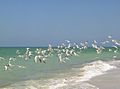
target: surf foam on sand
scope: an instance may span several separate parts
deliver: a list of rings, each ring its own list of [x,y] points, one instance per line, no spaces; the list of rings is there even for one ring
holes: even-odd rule
[[[12,85],[2,89],[74,89],[72,88],[77,89],[99,89],[99,88],[87,82],[90,80],[90,79],[96,76],[104,74],[107,71],[113,69],[117,68],[116,67],[111,65],[106,62],[99,60],[97,61],[95,61],[90,63],[84,64],[84,66],[80,68],[75,68],[75,71],[78,72],[74,74],[76,75],[66,77],[58,78],[53,78],[41,81],[42,80],[30,80],[21,82],[14,84],[12,84]]]
[[[90,84],[94,84],[96,86],[100,88],[98,89],[120,89],[120,61],[119,60],[117,61],[111,61],[113,62],[109,63],[118,67],[114,70],[111,70],[106,74],[92,78],[89,82]]]

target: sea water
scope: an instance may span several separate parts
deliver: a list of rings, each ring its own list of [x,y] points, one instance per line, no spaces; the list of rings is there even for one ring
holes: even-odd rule
[[[16,55],[16,50],[20,50],[21,53],[24,53],[26,50],[26,48],[16,47],[11,48],[7,47],[8,48],[3,47],[5,48],[0,48],[0,57],[6,59],[0,59],[0,88],[3,89],[99,89],[99,88],[87,82],[88,81],[93,77],[106,73],[109,70],[117,68],[114,64],[110,63],[113,61],[118,61],[120,57],[119,49],[117,53],[111,52],[108,51],[109,48],[105,48],[105,49],[102,53],[98,54],[96,52],[94,48],[89,48],[77,53],[79,55],[75,56],[71,56],[68,60],[65,60],[65,63],[60,62],[59,63],[58,58],[56,53],[53,53],[47,58],[46,63],[39,63],[41,62],[35,63],[34,61],[34,57],[29,58],[31,59],[26,60],[23,58],[18,58]],[[10,57],[17,58],[10,63],[13,65],[15,65],[9,69],[5,71],[3,67],[7,64]],[[30,50],[34,52],[36,49],[37,48],[31,47]],[[116,49],[112,48],[110,49],[114,50]],[[43,49],[48,49],[46,48],[40,48]]]

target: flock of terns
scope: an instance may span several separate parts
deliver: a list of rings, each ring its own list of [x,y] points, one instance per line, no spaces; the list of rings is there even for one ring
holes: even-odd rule
[[[36,63],[40,62],[41,63],[46,63],[46,62],[48,59],[48,57],[54,54],[58,57],[58,61],[61,63],[65,63],[67,59],[68,61],[69,59],[69,57],[74,56],[80,56],[77,54],[88,48],[88,41],[82,42],[80,44],[74,43],[72,44],[69,40],[65,40],[65,43],[63,43],[60,45],[56,47],[52,47],[52,46],[53,45],[49,44],[47,49],[37,48],[36,47],[35,51],[31,51],[31,49],[30,48],[26,48],[26,51],[22,54],[19,49],[18,51],[17,49],[16,53],[16,57],[11,57],[8,59],[8,63],[4,65],[4,69],[5,71],[8,70],[12,69],[10,68],[14,66],[16,66],[11,63],[12,61],[16,61],[19,58],[21,58],[25,60],[26,61],[32,59],[34,59],[32,60]],[[119,49],[120,43],[120,41],[112,38],[112,36],[108,36],[108,40],[99,43],[95,40],[92,41],[92,45],[91,46],[95,49],[97,54],[100,54],[105,48],[105,44],[112,44],[112,48],[109,48],[108,51],[111,52],[117,53]],[[17,65],[17,67],[21,68],[25,68],[25,66],[23,66]],[[5,60],[5,58],[4,57],[0,57],[0,60]],[[113,58],[117,58],[117,56],[113,56]],[[114,49],[114,50],[112,49],[113,47]]]

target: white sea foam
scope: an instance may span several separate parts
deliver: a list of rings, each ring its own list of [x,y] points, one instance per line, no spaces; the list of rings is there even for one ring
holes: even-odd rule
[[[105,72],[109,70],[117,68],[112,64],[112,66],[110,62],[110,64],[106,62],[99,60],[97,61],[96,61],[89,63],[85,64],[82,68],[75,68],[76,73],[74,75],[65,77],[64,76],[61,78],[53,78],[45,80],[31,80],[15,84],[14,84],[7,88],[3,88],[6,89],[100,89],[95,86],[88,83],[86,82],[88,81],[92,78],[96,76],[104,74]]]
[[[90,84],[86,83],[84,83],[84,82],[89,80],[93,77],[103,74],[107,71],[113,69],[117,68],[116,67],[107,63],[108,62],[104,62],[100,60],[90,63],[88,63],[84,66],[78,70],[77,68],[78,75],[73,76],[64,78],[62,79],[57,79],[49,81],[51,82],[49,85],[49,89],[72,89],[72,87],[75,89],[100,89]]]
[[[113,66],[107,63],[100,60],[90,63],[86,64],[83,68],[79,69],[85,71],[83,73],[83,77],[82,75],[81,81],[87,81],[91,78],[105,73],[105,72],[109,70],[117,68],[115,67],[117,66]]]

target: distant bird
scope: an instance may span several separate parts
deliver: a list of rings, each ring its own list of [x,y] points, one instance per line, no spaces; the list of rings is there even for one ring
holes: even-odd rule
[[[113,49],[109,49],[109,52],[113,51],[111,50]]]
[[[66,41],[63,43],[62,43],[56,47],[55,48],[51,46],[53,45],[49,44],[48,43],[48,47],[44,49],[45,48],[36,48],[35,51],[33,51],[29,48],[26,48],[26,51],[23,53],[20,52],[20,50],[16,50],[16,56],[17,54],[16,58],[12,57],[11,56],[8,60],[7,59],[8,63],[4,65],[4,70],[6,70],[4,71],[9,70],[14,66],[12,62],[14,61],[16,62],[18,57],[21,58],[23,58],[25,60],[34,59],[32,60],[36,63],[40,62],[41,63],[47,63],[47,60],[50,58],[47,58],[53,55],[55,55],[57,58],[60,64],[61,63],[66,63],[67,60],[70,60],[70,57],[74,56],[78,56],[79,53],[83,51],[88,49],[88,41],[86,41],[79,43],[72,43],[68,40],[64,40]],[[120,41],[112,38],[112,36],[108,36],[107,40],[100,42],[95,41],[97,40],[93,40],[91,46],[92,44],[92,46],[95,50],[96,53],[99,54],[103,52],[103,51],[107,49],[106,46],[106,44],[111,46],[114,48],[109,48],[108,51],[111,52],[118,53],[120,44]],[[15,65],[19,68],[26,68],[25,66],[19,65]],[[0,60],[5,60],[5,58],[4,57],[0,57]],[[113,59],[117,58],[117,55],[115,55],[111,58],[115,58]],[[94,59],[99,59],[99,57],[95,57]]]
[[[49,53],[53,51],[51,43],[50,45],[49,43],[47,51],[49,52]]]
[[[26,48],[26,51],[24,55],[25,60],[27,60],[31,58],[32,54],[32,51],[31,53],[30,48]]]
[[[18,68],[23,68],[23,69],[27,67],[24,66],[18,65],[17,64]]]
[[[88,43],[88,41],[86,41],[84,42],[79,44],[83,47],[80,49],[87,49]]]
[[[114,45],[113,46],[111,46],[115,48],[114,53],[117,53],[118,51],[118,47]]]
[[[62,54],[58,54],[59,62],[62,63],[60,62],[65,63],[65,62],[62,58]]]
[[[109,39],[113,38],[111,37],[113,36],[108,36]]]
[[[34,62],[37,63],[39,58],[39,56],[37,54],[34,58]]]
[[[97,49],[96,50],[97,54],[100,54],[101,53],[101,49],[99,48]]]
[[[4,71],[9,70],[9,65],[5,65],[4,67]]]
[[[64,40],[68,43],[70,43],[70,41],[68,40]]]
[[[8,64],[4,65],[4,70],[7,71],[5,70],[10,70],[11,66],[12,67],[16,65],[11,64],[11,61],[15,61],[15,58],[11,57],[8,59]]]

